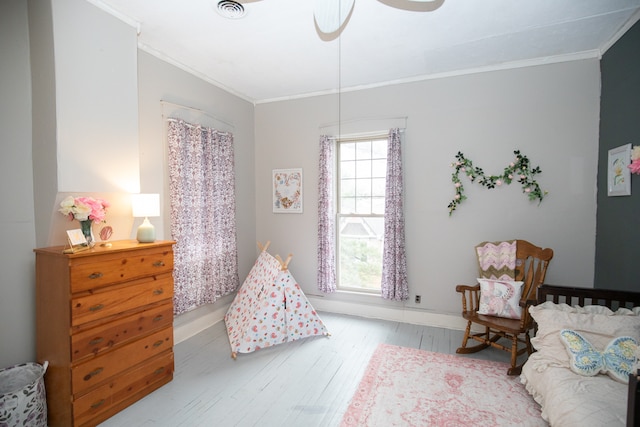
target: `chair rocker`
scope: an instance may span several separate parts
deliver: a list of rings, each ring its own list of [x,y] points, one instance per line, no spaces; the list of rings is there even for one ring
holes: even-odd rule
[[[518,357],[525,353],[529,355],[533,352],[529,332],[534,326],[533,321],[528,312],[528,307],[535,304],[537,289],[544,281],[548,264],[553,256],[553,250],[548,248],[543,249],[523,240],[516,240],[515,257],[515,266],[513,270],[513,280],[524,282],[519,305],[522,309],[521,318],[508,318],[478,313],[481,295],[481,287],[479,283],[474,286],[460,285],[456,286],[456,291],[462,295],[462,317],[467,320],[467,324],[461,347],[457,348],[456,353],[463,354],[474,353],[489,347],[497,348],[511,353],[511,366],[508,370],[508,375],[519,375],[523,364],[517,365]],[[475,330],[485,330],[474,334],[472,328],[473,324],[480,325]],[[469,340],[477,341],[479,344],[467,347]],[[481,266],[480,271],[480,277],[495,278],[485,276]],[[498,340],[509,341],[504,345]]]

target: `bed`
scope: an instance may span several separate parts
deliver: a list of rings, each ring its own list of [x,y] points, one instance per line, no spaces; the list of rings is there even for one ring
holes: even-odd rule
[[[602,362],[596,371],[585,372],[578,356],[571,357],[570,337],[579,336],[582,345],[591,345],[600,352],[613,346],[615,338],[629,336],[640,342],[640,292],[579,288],[544,285],[538,289],[536,305],[530,308],[530,312],[536,323],[536,332],[531,341],[535,350],[523,367],[520,379],[529,392],[541,406],[543,418],[552,426],[616,426],[635,425],[637,406],[637,377],[611,367],[607,369],[607,362]],[[608,374],[598,373],[600,369],[606,370]]]

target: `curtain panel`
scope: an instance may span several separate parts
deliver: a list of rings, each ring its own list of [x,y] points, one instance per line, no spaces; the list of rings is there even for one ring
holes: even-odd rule
[[[401,134],[398,128],[390,129],[388,141],[386,184],[385,199],[385,222],[383,262],[381,290],[383,298],[402,301],[407,300],[409,296],[407,274],[405,247],[405,226],[403,204],[403,172],[401,154]]]
[[[336,215],[334,193],[334,183],[335,141],[324,134],[320,139],[320,150],[318,196],[318,226],[317,259],[318,264],[317,285],[320,291],[326,293],[336,292],[336,253],[335,219]]]
[[[233,134],[171,118],[168,121],[168,152],[171,222],[171,234],[176,243],[174,250],[174,313],[178,315],[205,304],[213,303],[219,298],[236,290],[239,284],[235,210],[235,180]]]

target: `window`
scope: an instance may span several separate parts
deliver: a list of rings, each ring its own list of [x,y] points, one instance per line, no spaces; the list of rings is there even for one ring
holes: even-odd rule
[[[386,134],[371,138],[344,139],[338,140],[338,188],[337,231],[338,285],[339,289],[379,292],[381,285],[384,233],[384,220],[387,156],[387,139]]]

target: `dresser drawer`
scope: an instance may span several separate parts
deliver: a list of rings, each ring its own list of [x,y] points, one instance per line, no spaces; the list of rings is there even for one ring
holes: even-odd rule
[[[118,319],[106,324],[71,335],[71,350],[72,362],[76,362],[84,357],[98,355],[104,352],[154,330],[163,328],[172,324],[173,318],[173,308],[171,302]]]
[[[71,368],[71,374],[72,387],[74,399],[78,397],[90,388],[94,386],[110,379],[114,376],[120,374],[128,368],[144,361],[164,351],[172,348],[173,344],[173,332],[171,327],[169,327],[125,345],[118,349],[105,353]]]
[[[159,247],[154,247],[132,252],[111,254],[107,253],[90,258],[84,258],[72,259],[70,267],[70,287],[72,293],[101,287],[138,278],[169,272],[173,271],[173,253],[170,249]]]
[[[141,365],[128,370],[118,377],[74,400],[73,405],[73,417],[76,425],[83,425],[93,420],[93,425],[97,424],[93,418],[103,419],[107,416],[99,417],[115,405],[133,397],[146,389],[155,389],[157,384],[163,384],[171,380],[174,369],[174,360],[173,353],[169,351],[159,355]]]
[[[76,297],[71,300],[71,325],[76,326],[134,309],[173,298],[173,281],[171,273],[158,276],[133,281],[123,287],[117,287],[92,294]]]

